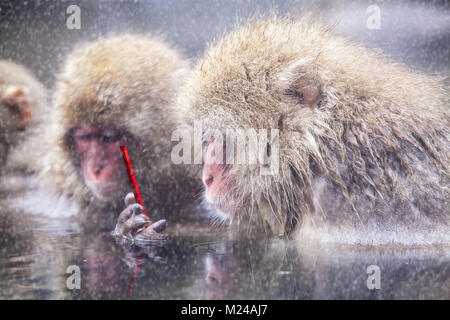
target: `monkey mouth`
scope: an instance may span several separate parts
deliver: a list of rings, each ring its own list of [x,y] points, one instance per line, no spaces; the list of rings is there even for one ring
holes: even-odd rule
[[[121,188],[120,188],[115,184],[97,184],[90,182],[86,182],[87,185],[91,191],[95,196],[97,198],[102,201],[109,201],[118,197],[123,193]]]

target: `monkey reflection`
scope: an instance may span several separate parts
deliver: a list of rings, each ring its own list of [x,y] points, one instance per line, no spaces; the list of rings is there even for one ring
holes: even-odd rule
[[[217,248],[212,250],[205,256],[206,281],[208,285],[208,291],[210,292],[209,299],[225,299],[228,297],[232,297],[239,289],[236,273],[239,272],[239,266],[238,262],[233,254],[229,252],[218,251]]]

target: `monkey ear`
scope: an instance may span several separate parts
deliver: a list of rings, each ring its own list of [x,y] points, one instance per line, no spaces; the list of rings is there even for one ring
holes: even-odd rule
[[[10,111],[14,116],[14,125],[18,127],[23,127],[31,120],[32,116],[30,108],[30,104],[22,88],[15,86],[9,86],[5,91],[1,99],[6,105],[10,110]]]
[[[303,78],[296,79],[292,84],[288,92],[292,94],[292,93],[300,100],[299,103],[313,110],[318,104],[320,100],[320,93],[318,85],[311,81],[305,77],[301,77]]]
[[[285,71],[280,74],[280,80],[282,85],[285,89],[286,94],[291,98],[295,99],[298,105],[305,106],[311,109],[316,108],[321,98],[320,93],[320,87],[317,81],[307,72],[303,71],[301,66],[306,62],[300,61],[289,66]]]

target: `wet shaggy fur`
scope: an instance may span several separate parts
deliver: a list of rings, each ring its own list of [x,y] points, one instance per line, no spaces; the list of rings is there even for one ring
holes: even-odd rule
[[[29,137],[35,135],[38,129],[38,124],[47,116],[46,111],[48,107],[47,90],[35,76],[27,69],[23,66],[11,61],[2,60],[0,63],[0,170],[9,164],[11,169],[15,168],[28,169],[32,170],[34,166],[26,157],[27,152],[31,152],[33,145],[26,143]],[[7,101],[4,100],[4,95],[9,88],[20,88],[30,106],[32,117],[24,130],[19,130],[11,124],[12,119],[12,115],[8,110]]]
[[[117,205],[122,209],[124,194],[117,195],[115,203],[99,203],[84,183],[70,137],[70,130],[80,124],[90,125],[101,128],[114,128],[126,131],[133,137],[133,143],[127,146],[139,186],[146,206],[154,219],[162,209],[175,207],[184,200],[192,201],[193,193],[197,192],[185,169],[171,164],[170,156],[171,144],[170,137],[174,125],[171,114],[176,93],[189,69],[187,61],[176,51],[157,38],[147,35],[126,35],[101,39],[85,45],[70,54],[59,76],[53,96],[53,109],[51,115],[51,127],[47,131],[48,139],[54,140],[54,146],[43,159],[41,177],[45,184],[54,189],[57,195],[73,199],[83,208],[90,206],[112,206]]]
[[[278,175],[264,176],[259,175],[259,165],[234,165],[228,178],[234,183],[229,196],[238,200],[240,209],[231,213],[231,219],[252,226],[258,225],[277,234],[307,233],[306,228],[322,226],[326,232],[344,232],[351,229],[374,234],[382,232],[394,235],[405,231],[424,232],[421,241],[426,241],[426,234],[435,231],[440,234],[438,241],[450,241],[449,176],[449,96],[439,78],[410,70],[405,66],[390,60],[377,51],[365,48],[345,38],[338,36],[328,28],[310,19],[296,20],[272,18],[253,20],[235,30],[212,45],[197,64],[178,101],[181,115],[187,122],[202,121],[204,129],[217,128],[224,131],[230,128],[280,129],[280,169]],[[310,108],[306,103],[311,88],[319,92],[319,100]]]

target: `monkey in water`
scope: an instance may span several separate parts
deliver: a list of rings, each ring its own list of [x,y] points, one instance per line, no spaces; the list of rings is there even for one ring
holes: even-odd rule
[[[35,134],[39,123],[44,117],[45,111],[48,106],[47,94],[47,90],[35,76],[27,69],[23,66],[13,62],[1,59],[0,64],[0,170],[5,174],[10,171],[18,169],[31,170],[34,168],[32,163],[25,160],[24,151],[28,149],[32,146],[26,143],[29,137]]]
[[[57,81],[53,96],[53,109],[51,113],[51,123],[45,133],[54,142],[41,162],[40,180],[46,186],[53,189],[56,195],[76,201],[81,216],[87,215],[82,221],[109,228],[117,217],[111,214],[99,214],[121,206],[124,195],[131,189],[120,149],[122,145],[127,147],[138,183],[143,195],[147,212],[151,213],[152,219],[161,215],[164,210],[182,211],[184,205],[191,200],[201,186],[199,182],[188,174],[188,167],[174,166],[170,160],[171,141],[170,136],[174,126],[173,105],[176,93],[189,69],[188,63],[181,54],[153,36],[125,34],[113,37],[98,39],[79,48],[69,55]],[[150,220],[142,214],[137,217],[133,213],[133,221],[141,226],[150,224]],[[164,229],[165,221],[161,220],[156,229]]]
[[[414,71],[350,40],[336,35],[332,30],[309,18],[297,20],[270,17],[250,21],[213,44],[196,66],[179,95],[177,109],[188,124],[200,123],[205,147],[203,174],[206,201],[215,207],[215,212],[221,221],[241,226],[240,230],[259,234],[264,233],[298,238],[313,238],[344,237],[351,230],[369,238],[390,241],[408,232],[419,241],[449,241],[449,127],[449,96],[440,78]],[[236,150],[236,140],[229,139],[230,134],[244,139],[246,149]],[[255,143],[251,138],[251,130],[266,132],[266,139],[261,138]],[[243,151],[259,160],[255,162],[236,161]]]

